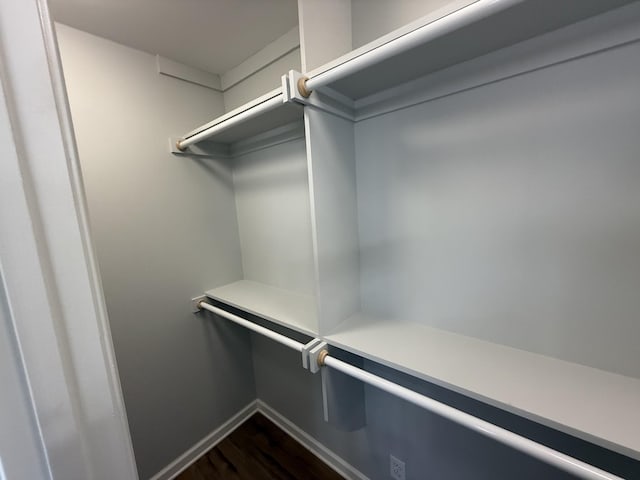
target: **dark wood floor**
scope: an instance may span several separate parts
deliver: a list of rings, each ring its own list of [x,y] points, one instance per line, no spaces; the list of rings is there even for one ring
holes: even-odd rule
[[[343,480],[343,478],[296,441],[261,414],[256,413],[220,443],[209,451],[175,479],[178,480],[288,480]]]

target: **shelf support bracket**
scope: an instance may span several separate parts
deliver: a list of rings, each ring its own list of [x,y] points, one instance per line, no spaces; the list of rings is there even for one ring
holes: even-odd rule
[[[200,303],[206,300],[208,298],[204,295],[202,295],[192,298],[191,301],[192,313],[198,313],[202,310],[202,306],[201,308]]]
[[[309,105],[309,97],[312,92],[306,89],[306,81],[309,79],[301,73],[291,69],[287,74],[282,76],[282,83],[285,102],[295,102],[304,105]]]

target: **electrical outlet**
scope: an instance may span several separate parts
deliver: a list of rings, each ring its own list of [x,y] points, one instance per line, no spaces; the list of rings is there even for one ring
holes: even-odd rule
[[[396,480],[405,480],[405,463],[392,455],[390,455],[390,473],[392,478]]]

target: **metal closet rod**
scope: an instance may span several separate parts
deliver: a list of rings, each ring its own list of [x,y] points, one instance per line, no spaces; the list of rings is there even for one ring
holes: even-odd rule
[[[477,2],[462,8],[393,40],[382,45],[310,78],[303,78],[298,84],[299,93],[307,98],[313,90],[332,83],[371,66],[405,52],[413,48],[433,40],[520,3],[525,0],[478,0]]]
[[[622,478],[517,434],[452,407],[354,366],[331,356],[327,350],[323,350],[318,357],[318,366],[323,367],[330,367],[370,385],[394,395],[422,408],[434,413],[512,448],[581,478],[589,480],[623,480]],[[197,306],[209,311],[300,352],[305,345],[290,338],[237,316],[201,300]]]
[[[198,307],[209,311],[227,319],[244,327],[260,334],[297,351],[302,352],[304,344],[296,341],[284,335],[275,332],[267,328],[263,327],[231,313],[202,301],[198,303]]]
[[[190,146],[211,137],[216,134],[228,129],[233,126],[257,115],[274,109],[283,103],[283,94],[281,93],[259,104],[200,131],[188,137],[181,139],[176,142],[176,146],[180,151],[184,151]]]

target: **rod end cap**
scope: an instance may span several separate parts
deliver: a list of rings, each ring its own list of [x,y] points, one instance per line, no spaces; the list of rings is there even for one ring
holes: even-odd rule
[[[324,349],[318,354],[317,361],[318,366],[320,367],[324,366],[325,359],[328,354],[329,354],[328,350]]]
[[[178,150],[182,152],[186,151],[188,147],[184,147],[181,145],[182,139],[178,139],[177,141],[176,139],[175,145],[177,149]]]
[[[301,96],[305,98],[309,98],[310,94],[311,96],[312,91],[308,90],[306,86],[306,82],[309,80],[308,77],[302,76],[298,78],[297,85],[298,90]]]

